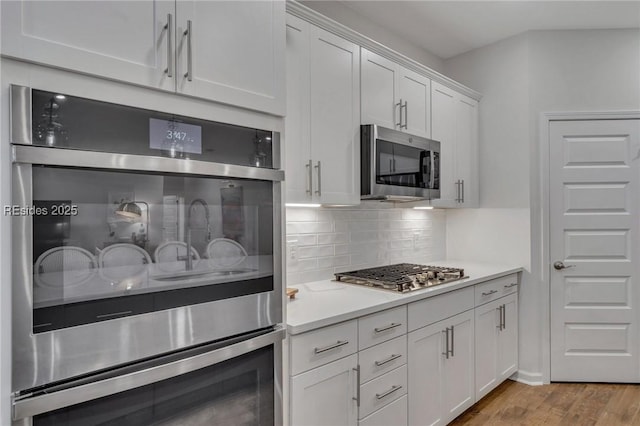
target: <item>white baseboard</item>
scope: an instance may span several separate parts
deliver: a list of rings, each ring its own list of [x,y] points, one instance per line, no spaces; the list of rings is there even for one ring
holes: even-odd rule
[[[532,386],[537,386],[545,384],[541,373],[535,373],[519,370],[510,377],[512,380]]]

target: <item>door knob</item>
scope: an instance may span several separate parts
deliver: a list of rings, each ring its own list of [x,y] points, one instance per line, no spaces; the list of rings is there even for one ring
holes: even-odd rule
[[[555,261],[553,265],[556,270],[561,270],[571,268],[576,266],[574,265],[566,265],[561,261]]]

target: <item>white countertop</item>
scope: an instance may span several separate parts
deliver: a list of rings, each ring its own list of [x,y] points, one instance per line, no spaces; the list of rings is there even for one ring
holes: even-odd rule
[[[330,280],[317,281],[291,286],[300,290],[294,299],[290,299],[287,304],[287,327],[289,334],[293,335],[356,318],[362,316],[466,287],[506,275],[522,271],[522,267],[513,265],[504,265],[474,262],[459,260],[446,260],[448,261],[429,262],[427,264],[463,268],[469,278],[438,286],[406,293],[400,293],[358,285],[342,283]]]

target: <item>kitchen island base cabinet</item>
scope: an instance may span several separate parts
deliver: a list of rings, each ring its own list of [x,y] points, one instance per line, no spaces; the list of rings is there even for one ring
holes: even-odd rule
[[[323,426],[330,425],[353,426],[358,425],[357,388],[357,354],[349,356],[295,376],[291,378],[291,401],[290,424],[297,426]]]
[[[469,310],[447,319],[408,333],[409,393],[408,419],[410,425],[445,425],[475,403],[474,383],[474,310]]]

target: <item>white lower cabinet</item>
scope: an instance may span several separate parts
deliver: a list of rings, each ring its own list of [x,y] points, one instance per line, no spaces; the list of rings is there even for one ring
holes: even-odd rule
[[[297,426],[317,426],[338,425],[345,426],[358,425],[357,391],[358,393],[356,375],[358,363],[357,355],[354,354],[293,377],[292,376],[290,390],[291,395],[290,424]]]
[[[475,311],[476,330],[475,341],[476,353],[475,378],[476,385],[475,393],[476,399],[480,399],[496,387],[517,370],[518,360],[518,313],[517,292],[477,307]]]
[[[445,425],[475,403],[474,386],[474,311],[470,310],[447,319],[414,331],[408,334],[409,403],[408,410],[409,425]]]
[[[369,426],[446,425],[515,372],[518,366],[518,274],[510,274],[461,289],[293,336],[290,340],[290,425],[346,426],[350,425]]]

